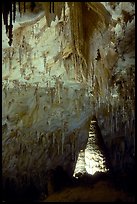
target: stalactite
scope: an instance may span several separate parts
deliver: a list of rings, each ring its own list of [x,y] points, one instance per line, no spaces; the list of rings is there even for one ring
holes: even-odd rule
[[[100,101],[100,95],[98,98],[98,108],[100,108],[100,103],[101,99]]]
[[[107,106],[107,111],[109,114],[110,110],[110,103],[108,101]]]
[[[113,121],[113,115],[111,113],[111,136],[113,137],[114,136],[113,133],[113,124],[114,126]]]
[[[57,145],[58,154],[59,156],[60,147],[59,142]]]
[[[64,1],[63,8],[63,19],[65,22],[65,3]]]
[[[26,11],[26,4],[25,6],[26,2],[24,2],[24,14]]]
[[[3,9],[2,7],[3,11],[3,16],[4,24],[6,29],[6,33],[8,33],[8,16],[10,8],[10,4],[8,2],[6,6],[5,2],[3,5],[2,3]]]
[[[56,85],[58,98],[58,101],[60,104],[61,100],[60,102],[61,98],[61,94],[62,86],[62,82],[60,81],[60,77],[57,77],[56,80]]]
[[[52,134],[53,142],[53,146],[55,143],[55,136],[56,138],[54,131]]]
[[[58,156],[60,152],[60,144],[62,137],[62,133],[61,129],[58,129],[57,131],[56,138],[57,144]]]
[[[127,132],[128,130],[130,134],[130,121],[128,120],[130,120],[127,116]]]
[[[15,24],[16,12],[16,2],[13,2],[13,20]]]
[[[70,136],[71,145],[72,157],[73,162],[75,159],[75,142],[76,136],[74,131]]]
[[[117,133],[117,128],[118,130],[117,125],[117,111],[115,111],[115,117],[114,115],[115,119],[115,133]]]
[[[49,76],[50,76],[51,68],[52,67],[48,67]]]
[[[64,147],[65,135],[64,131],[62,131],[62,137],[61,138],[62,146],[61,151],[62,149],[62,155],[64,151]]]
[[[51,123],[51,119],[49,117],[48,121],[48,125],[50,128]]]
[[[74,143],[72,143],[72,160],[74,161],[75,160],[75,156],[74,147]]]
[[[44,64],[44,71],[45,69],[47,74],[46,63],[46,58],[45,54],[43,54]]]
[[[59,100],[61,99],[60,92],[60,87],[58,86],[57,90],[58,88],[58,103],[60,104],[61,101]]]
[[[55,88],[51,88],[50,90],[51,96],[51,104],[53,104],[54,100],[55,92]]]
[[[19,47],[19,62],[21,66],[22,56],[22,49],[23,48]]]
[[[33,11],[36,5],[35,6],[35,2],[31,2],[30,8],[31,6],[31,11]]]
[[[75,71],[74,69],[75,73],[75,80],[79,80],[79,73],[78,69],[79,65],[77,63],[77,57],[75,53],[74,58],[74,67]]]
[[[50,8],[49,12],[51,13],[52,12],[52,8],[51,5],[52,7],[52,2],[50,2]]]
[[[6,28],[6,33],[8,33],[9,41],[10,42],[8,42],[11,47],[12,41],[12,27],[13,29],[12,20],[12,2],[7,2],[6,6],[4,2],[2,6],[2,8],[3,16],[4,24]],[[8,15],[11,15],[9,16],[10,20],[10,24],[8,24]]]
[[[18,2],[18,6],[20,15],[20,18],[22,14],[21,11],[21,2]]]
[[[75,99],[75,110],[78,117],[79,117],[79,112],[78,101],[79,100]]]
[[[54,2],[52,2],[52,11],[54,14]]]
[[[126,121],[124,127],[125,127],[124,130],[125,138],[127,134],[127,132]]]
[[[11,50],[9,48],[9,70],[13,69],[12,68],[12,61],[11,54]]]

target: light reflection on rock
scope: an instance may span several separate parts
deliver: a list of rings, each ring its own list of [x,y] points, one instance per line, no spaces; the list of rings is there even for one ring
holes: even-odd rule
[[[105,164],[105,159],[98,146],[96,143],[96,135],[94,125],[94,123],[91,123],[89,134],[89,136],[87,144],[85,151],[83,150],[80,151],[77,162],[75,170],[73,175],[77,177],[78,173],[82,173],[83,174],[87,172],[89,174],[95,174],[95,172],[104,172],[108,171]]]

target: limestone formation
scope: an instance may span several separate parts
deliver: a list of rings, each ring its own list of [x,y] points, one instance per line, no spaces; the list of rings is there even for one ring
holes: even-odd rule
[[[108,149],[114,170],[126,171],[124,169],[130,169],[134,166],[135,148],[135,7],[134,2],[96,2],[63,2],[59,5],[54,2],[50,4],[52,2],[35,2],[35,6],[31,4],[32,12],[30,9],[30,2],[26,2],[26,7],[23,6],[24,1],[14,6],[14,11],[16,8],[16,16],[11,16],[16,22],[11,22],[8,28],[8,19],[12,12],[10,11],[8,16],[5,12],[2,19],[2,162],[3,186],[12,180],[16,187],[22,189],[23,185],[29,185],[32,181],[34,186],[43,190],[45,189],[46,175],[49,170],[61,166],[71,176],[73,175],[79,152],[86,147],[90,125],[91,116],[96,115],[101,131],[104,142]],[[3,7],[4,11],[7,7]]]

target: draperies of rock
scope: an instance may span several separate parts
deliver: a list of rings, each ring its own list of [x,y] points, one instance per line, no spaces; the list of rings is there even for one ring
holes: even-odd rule
[[[97,22],[102,22],[106,24],[107,25],[110,19],[110,15],[109,14],[104,7],[104,6],[99,3],[93,2],[68,2],[68,3],[70,10],[70,21],[71,25],[72,41],[74,48],[74,53],[77,54],[77,57],[75,55],[75,61],[79,61],[84,63],[84,71],[86,68],[86,61],[85,59],[87,55],[87,49],[86,49],[88,42],[85,41],[87,37],[88,33],[92,33],[95,28],[97,28]],[[2,10],[4,21],[4,23],[6,27],[6,32],[10,31],[9,32],[9,44],[11,47],[12,41],[12,15],[15,22],[16,14],[16,7],[18,8],[20,15],[25,12],[37,12],[39,8],[40,9],[44,10],[47,22],[47,25],[50,26],[51,22],[55,20],[55,19],[57,15],[59,20],[61,17],[62,10],[63,10],[64,18],[65,20],[65,2],[30,2],[24,3],[26,2],[19,2],[17,6],[15,2],[9,2],[8,5],[3,4],[3,8]],[[8,25],[8,16],[10,12],[10,25]],[[92,19],[89,23],[88,19]],[[84,37],[83,33],[87,33]],[[85,17],[88,22],[85,22]],[[86,73],[83,74],[87,77]],[[89,17],[92,15],[92,18]],[[79,60],[82,58],[82,61]],[[89,18],[87,18],[87,14]],[[77,59],[78,56],[79,59]]]
[[[68,5],[70,9],[70,21],[72,40],[73,52],[74,64],[77,77],[78,76],[83,79],[81,80],[85,82],[88,78],[90,74],[90,65],[88,57],[89,56],[90,44],[90,40],[95,29],[100,29],[101,31],[103,26],[105,28],[109,25],[111,15],[107,11],[104,7],[104,6],[99,3],[93,2],[84,2],[86,3],[80,2],[68,2]]]

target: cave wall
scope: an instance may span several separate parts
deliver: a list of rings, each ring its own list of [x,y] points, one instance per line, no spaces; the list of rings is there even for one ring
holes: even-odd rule
[[[103,137],[109,151],[112,164],[114,170],[127,171],[132,169],[133,170],[135,162],[135,10],[134,3],[130,3],[126,2],[120,3],[116,2],[112,3],[103,3],[112,16],[112,21],[110,25],[108,30],[109,36],[109,43],[105,45],[100,43],[98,47],[100,54],[93,63],[95,76],[93,93],[97,96],[95,101],[95,113],[99,123]],[[96,39],[92,42],[96,45]]]
[[[92,115],[96,115],[106,145],[109,151],[113,168],[123,170],[133,166],[135,150],[134,110],[135,90],[134,78],[135,70],[135,54],[134,50],[135,30],[135,19],[134,15],[135,11],[133,3],[102,3],[106,9],[111,13],[112,19],[107,13],[109,20],[106,27],[102,22],[102,15],[97,14],[101,17],[97,27],[93,24],[94,29],[91,31],[86,24],[84,29],[87,29],[87,34],[83,37],[88,40],[83,50],[88,54],[86,72],[88,75],[87,80],[78,73],[77,65],[74,58],[73,51],[70,27],[69,8],[66,6],[65,17],[65,21],[63,21],[63,13],[60,21],[56,18],[49,28],[44,15],[42,12],[32,15],[25,15],[21,18],[18,16],[17,20],[13,27],[13,42],[11,47],[9,47],[3,24],[2,25],[2,104],[2,129],[3,133],[2,146],[2,161],[4,182],[7,178],[14,179],[20,187],[25,174],[26,175],[28,184],[35,174],[37,182],[44,186],[43,176],[49,170],[60,164],[72,176],[78,154],[81,149],[84,149],[87,141],[89,128],[89,122]],[[94,9],[98,9],[97,4]],[[88,13],[82,15],[88,16]],[[99,7],[100,12],[102,8]]]
[[[5,187],[7,179],[14,182],[21,189],[28,185],[32,180],[34,185],[43,189],[47,180],[47,171],[54,169],[58,166],[62,166],[65,171],[71,176],[74,170],[79,151],[85,148],[88,137],[89,123],[89,119],[91,115],[91,97],[90,90],[87,84],[80,83],[80,79],[75,73],[70,36],[70,24],[66,8],[65,22],[63,22],[63,17],[59,20],[52,21],[50,27],[48,27],[45,17],[42,12],[31,17],[29,13],[28,20],[26,14],[20,18],[18,14],[17,20],[13,28],[13,42],[10,48],[8,44],[8,39],[4,31],[4,24],[2,37],[3,42],[2,57],[3,62],[2,77],[2,132],[3,136],[2,143],[2,158],[3,184]],[[42,179],[44,175],[45,180]]]

